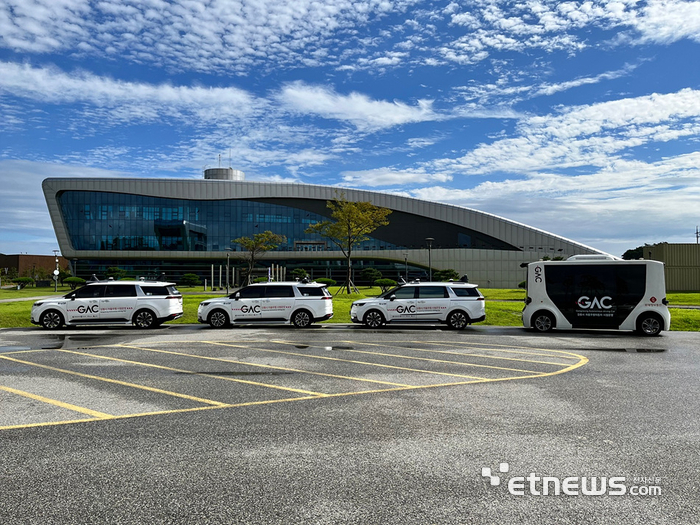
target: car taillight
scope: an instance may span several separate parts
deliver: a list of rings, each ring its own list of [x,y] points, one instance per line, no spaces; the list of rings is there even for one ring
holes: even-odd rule
[[[332,297],[330,296],[323,296],[322,299],[327,300],[332,300]]]
[[[167,296],[164,298],[169,299],[179,299],[182,297],[180,296]]]
[[[478,297],[477,300],[480,301],[485,301],[485,297],[481,296],[483,297]]]

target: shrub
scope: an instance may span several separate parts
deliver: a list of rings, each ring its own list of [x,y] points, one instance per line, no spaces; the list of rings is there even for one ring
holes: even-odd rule
[[[300,280],[307,276],[309,274],[308,273],[305,269],[301,268],[294,268],[296,269],[292,270],[291,275],[295,278]]]
[[[14,283],[18,285],[20,289],[25,288],[25,287],[34,283],[34,279],[30,277],[18,277],[13,280]]]
[[[77,277],[69,277],[64,279],[64,283],[69,285],[71,289],[71,290],[75,290],[78,286],[82,286],[86,283],[85,279],[84,279]]]
[[[384,279],[378,279],[374,281],[374,285],[378,286],[381,288],[382,292],[383,293],[387,291],[389,289],[396,286],[398,284],[395,280],[383,278]]]
[[[257,278],[256,278],[251,282],[256,283],[264,283],[268,282],[268,277],[259,277]]]
[[[446,281],[453,280],[455,281],[460,279],[458,272],[453,269],[447,269],[443,270],[438,270],[433,272],[433,281]]]
[[[382,278],[382,273],[378,270],[374,268],[369,267],[361,270],[360,275],[361,279],[369,283],[373,283],[377,280]]]
[[[184,287],[189,287],[196,286],[201,284],[201,279],[196,274],[190,273],[185,273],[181,278],[177,284]]]
[[[328,286],[334,286],[336,285],[336,281],[332,279],[326,278],[317,278],[319,279],[315,279],[315,282],[322,284],[326,284]]]

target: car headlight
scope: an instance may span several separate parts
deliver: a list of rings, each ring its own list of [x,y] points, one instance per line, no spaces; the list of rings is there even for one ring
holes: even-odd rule
[[[42,305],[44,303],[42,302],[37,302],[33,304],[32,308],[34,308]]]
[[[200,304],[200,307],[208,306],[211,303],[207,302],[204,302]]]
[[[361,302],[357,303],[353,303],[352,306],[356,307],[360,307],[365,305],[367,303]]]

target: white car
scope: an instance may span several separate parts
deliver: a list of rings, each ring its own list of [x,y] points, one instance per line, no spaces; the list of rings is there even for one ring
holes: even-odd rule
[[[154,281],[116,281],[110,280],[90,283],[62,297],[41,300],[34,303],[31,313],[31,322],[47,329],[57,329],[64,325],[95,324],[132,324],[140,328],[149,328],[157,326],[167,321],[177,319],[183,315],[183,300],[174,283]]]
[[[452,329],[464,329],[468,324],[485,321],[485,301],[476,284],[460,282],[412,282],[393,289],[375,298],[364,299],[353,302],[350,311],[352,322],[361,323],[370,328],[377,328],[387,323],[398,322],[416,322],[445,323]]]
[[[214,328],[220,328],[235,324],[275,323],[290,324],[300,328],[307,327],[313,323],[329,319],[333,316],[332,296],[323,284],[302,281],[298,282],[272,282],[251,284],[226,297],[204,300],[198,307],[198,320],[202,323],[207,323]]]

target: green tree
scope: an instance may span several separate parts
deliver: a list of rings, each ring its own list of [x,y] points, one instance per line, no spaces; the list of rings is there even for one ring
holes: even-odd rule
[[[322,221],[311,225],[305,232],[310,233],[315,233],[327,239],[340,248],[347,261],[347,272],[345,285],[347,293],[351,294],[351,276],[352,254],[353,248],[360,243],[368,239],[368,235],[381,226],[386,226],[389,222],[387,218],[391,210],[373,205],[371,202],[350,202],[341,194],[336,199],[327,202],[327,206],[331,211],[332,220]]]
[[[34,284],[34,279],[30,277],[18,277],[13,280],[13,282],[19,286],[21,290],[22,289],[29,285]]]
[[[66,277],[63,282],[69,285],[71,289],[71,290],[75,290],[78,286],[81,286],[85,284],[86,280],[78,277]]]
[[[106,271],[106,275],[108,278],[111,277],[115,280],[119,280],[124,278],[128,274],[127,270],[116,267],[108,267]]]
[[[253,270],[258,259],[261,255],[276,248],[282,243],[286,242],[286,236],[275,234],[269,230],[267,230],[261,233],[255,234],[251,237],[241,237],[233,240],[232,242],[238,244],[247,251],[243,257],[247,265],[247,283],[250,284]]]
[[[292,270],[291,275],[295,278],[299,280],[301,280],[308,275],[308,273],[305,269],[301,268],[294,268],[296,269]]]
[[[443,270],[438,270],[433,272],[433,277],[435,281],[440,281],[459,280],[460,276],[458,272],[453,269],[447,269]]]
[[[649,246],[654,246],[650,244],[646,243],[642,246],[639,246],[633,249],[630,249],[624,252],[621,259],[628,260],[634,260],[644,258],[644,249]]]
[[[195,274],[191,273],[185,273],[181,278],[177,284],[184,287],[192,287],[201,284],[201,280],[199,276]]]
[[[382,278],[382,273],[378,270],[374,268],[369,267],[364,269],[360,272],[360,276],[364,281],[368,281],[371,285],[377,280]]]

